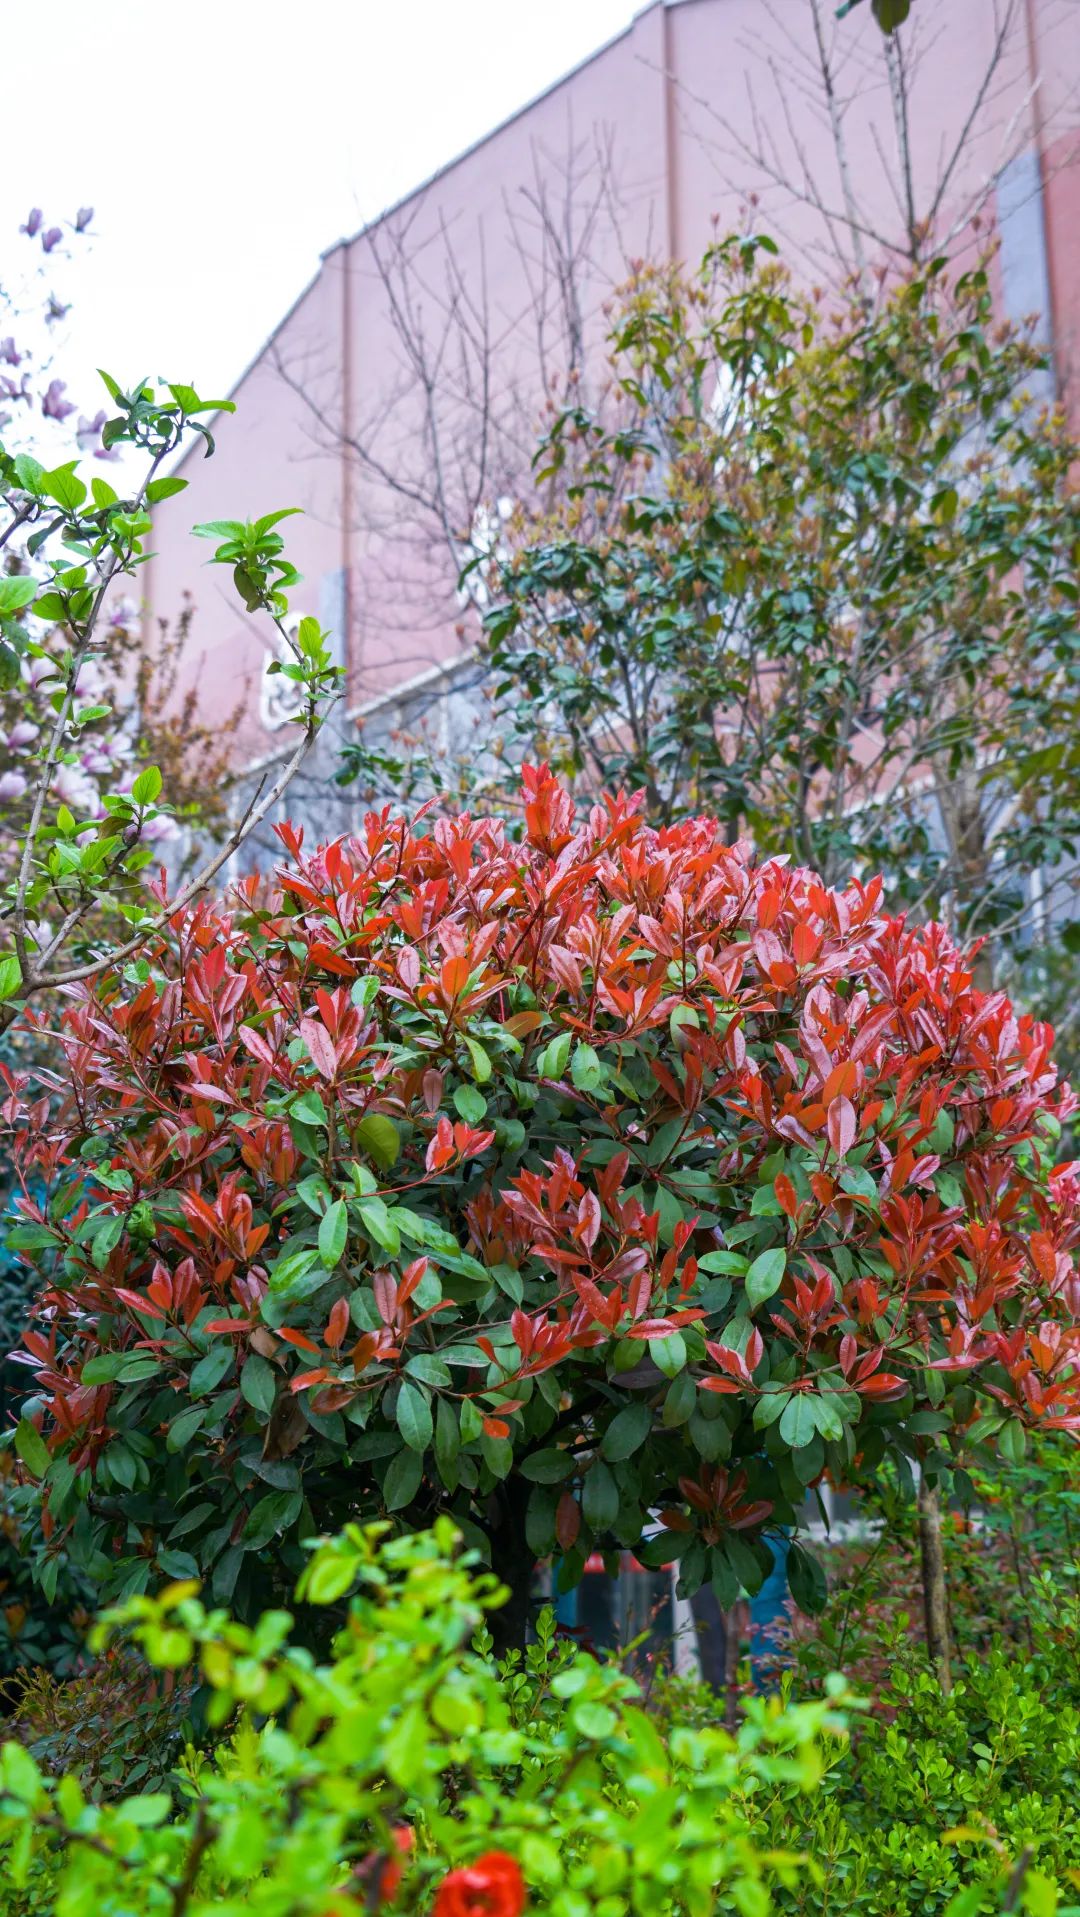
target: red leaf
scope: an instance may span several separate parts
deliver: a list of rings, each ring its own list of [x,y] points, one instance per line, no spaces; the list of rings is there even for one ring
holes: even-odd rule
[[[557,1506],[555,1524],[556,1539],[562,1551],[566,1552],[572,1549],[580,1532],[581,1522],[581,1510],[572,1493],[564,1491],[561,1495]]]
[[[320,1347],[305,1335],[291,1328],[280,1328],[277,1332],[278,1337],[295,1347],[319,1355]]]
[[[303,1017],[300,1021],[300,1034],[320,1075],[329,1082],[334,1079],[337,1069],[337,1056],[333,1041],[322,1022],[309,1017]]]
[[[829,1141],[838,1158],[844,1159],[855,1140],[857,1127],[855,1111],[847,1096],[839,1095],[828,1106],[827,1126]]]

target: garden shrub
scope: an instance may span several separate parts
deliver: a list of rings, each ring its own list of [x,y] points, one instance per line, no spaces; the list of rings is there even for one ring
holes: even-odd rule
[[[795,1802],[770,1821],[769,1833],[810,1852],[823,1872],[823,1881],[780,1890],[777,1907],[802,1913],[839,1908],[875,1917],[919,1917],[945,1911],[953,1897],[963,1894],[965,1917],[1000,1909],[1001,1874],[1025,1860],[1036,1904],[1050,1913],[1058,1896],[1067,1907],[1080,1907],[1080,1611],[1075,1600],[1057,1593],[1053,1616],[1037,1627],[1036,1648],[1030,1657],[999,1639],[980,1653],[966,1656],[947,1697],[924,1665],[902,1650],[871,1714],[860,1720],[850,1748],[839,1754],[808,1814]]]
[[[16,1438],[26,1471],[43,1482],[50,1534],[39,1547],[43,1577],[60,1545],[116,1594],[205,1571],[214,1597],[253,1617],[301,1567],[303,1538],[388,1511],[414,1530],[446,1511],[515,1590],[501,1629],[520,1641],[532,1562],[557,1548],[571,1581],[593,1550],[679,1564],[684,1592],[710,1579],[724,1607],[770,1570],[769,1531],[796,1526],[810,1486],[891,1465],[964,1492],[978,1459],[1018,1455],[1026,1431],[1080,1427],[1080,1179],[1054,1160],[1072,1095],[1057,1084],[1049,1029],[974,986],[970,963],[942,930],[884,916],[878,881],[830,890],[814,874],[728,846],[713,819],[655,829],[621,796],[576,821],[570,797],[544,769],[525,771],[521,841],[496,819],[369,816],[360,834],[309,853],[291,826],[274,894],[244,880],[228,905],[187,908],[137,962],[85,989],[60,1022],[65,1081],[51,1102],[12,1072],[4,1105],[27,1189],[16,1241],[39,1265],[44,1297],[25,1349],[38,1375]],[[790,1586],[805,1607],[823,1602],[824,1577],[799,1542],[787,1555]]]
[[[268,1613],[252,1628],[205,1609],[189,1584],[130,1602],[105,1621],[102,1637],[111,1642],[122,1624],[159,1670],[197,1665],[210,1695],[209,1716],[229,1731],[212,1753],[188,1750],[178,1773],[178,1795],[160,1789],[106,1804],[90,1802],[75,1776],[52,1781],[23,1747],[9,1742],[0,1753],[0,1870],[12,1911],[54,1909],[62,1917],[171,1912],[173,1917],[297,1917],[370,1911],[394,1898],[404,1910],[434,1909],[442,1917],[517,1917],[523,1905],[565,1917],[706,1913],[720,1901],[752,1917],[765,1909],[765,1879],[787,1884],[800,1866],[788,1855],[760,1851],[754,1837],[758,1797],[808,1790],[820,1775],[822,1739],[842,1732],[833,1704],[823,1701],[794,1708],[758,1699],[736,1738],[717,1728],[676,1728],[666,1742],[642,1706],[637,1684],[618,1668],[556,1641],[551,1612],[542,1617],[538,1643],[496,1667],[483,1621],[495,1580],[454,1554],[456,1534],[444,1518],[429,1535],[386,1539],[387,1526],[355,1527],[317,1549],[301,1585],[306,1602],[337,1605],[356,1584],[345,1624],[325,1665],[291,1643],[288,1613]]]

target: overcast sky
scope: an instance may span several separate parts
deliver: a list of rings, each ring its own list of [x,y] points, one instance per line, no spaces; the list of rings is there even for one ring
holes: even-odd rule
[[[90,369],[102,363],[125,383],[147,373],[194,382],[204,394],[225,392],[315,269],[320,252],[373,217],[629,23],[639,0],[277,0],[49,0],[35,16],[24,5],[5,36],[4,136],[7,159],[0,182],[0,284],[9,284],[27,255],[17,227],[35,204],[53,221],[73,219],[79,205],[94,205],[93,243],[51,274],[73,306],[61,359],[79,402],[99,404]]]

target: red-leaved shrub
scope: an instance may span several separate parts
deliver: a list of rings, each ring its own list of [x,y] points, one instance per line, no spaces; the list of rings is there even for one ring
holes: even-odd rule
[[[724,1603],[762,1579],[770,1528],[796,1525],[807,1487],[893,1455],[918,1458],[942,1479],[1025,1424],[1080,1429],[1080,1185],[1076,1167],[1052,1164],[1071,1095],[1057,1086],[1049,1029],[981,990],[945,931],[882,916],[879,881],[831,891],[812,872],[752,860],[702,817],[657,831],[620,797],[576,823],[571,800],[544,769],[525,772],[522,841],[497,819],[369,817],[361,834],[309,853],[289,826],[274,896],[245,881],[227,906],[187,910],[143,963],[88,989],[60,1023],[67,1078],[47,1096],[9,1075],[6,1106],[26,1183],[21,1234],[46,1287],[25,1351],[36,1372],[22,1455],[46,1476],[51,1534],[125,1584],[206,1570],[216,1595],[254,1603],[270,1561],[291,1572],[303,1538],[356,1514],[395,1511],[414,1526],[449,1508],[519,1589],[532,1558],[558,1548],[574,1573],[591,1550],[633,1547],[652,1564],[680,1556],[685,1589],[711,1578]],[[800,1547],[789,1557],[794,1594],[811,1603],[818,1574]]]

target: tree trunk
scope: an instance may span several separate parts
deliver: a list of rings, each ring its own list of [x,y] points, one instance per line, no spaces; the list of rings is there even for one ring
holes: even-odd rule
[[[930,1485],[924,1468],[920,1474],[918,1492],[918,1515],[924,1614],[928,1656],[944,1692],[951,1690],[951,1668],[946,1579],[941,1524],[941,1508],[938,1487]]]
[[[530,1487],[523,1481],[518,1484],[512,1480],[502,1483],[493,1503],[489,1532],[492,1569],[509,1590],[506,1603],[488,1613],[488,1625],[494,1639],[496,1654],[502,1656],[512,1649],[524,1650],[532,1617],[532,1591],[536,1561],[525,1536],[525,1515]]]

